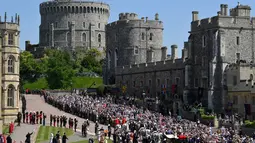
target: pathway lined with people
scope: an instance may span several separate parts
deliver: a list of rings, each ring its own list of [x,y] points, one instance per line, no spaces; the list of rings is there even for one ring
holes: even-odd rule
[[[69,142],[74,142],[84,140],[89,138],[87,136],[87,138],[82,137],[81,133],[81,129],[83,122],[84,124],[85,119],[83,119],[74,115],[67,113],[56,108],[44,102],[44,98],[39,96],[40,95],[35,95],[27,94],[25,96],[27,104],[27,110],[28,112],[39,111],[43,111],[43,113],[45,113],[47,117],[46,120],[46,125],[49,126],[50,124],[50,117],[51,113],[53,115],[60,116],[64,115],[68,118],[76,118],[78,121],[77,131],[73,136],[69,137]],[[90,137],[94,136],[95,134],[95,123],[91,122],[90,121],[90,125],[88,128],[88,134],[92,136],[88,136]],[[106,129],[107,129],[107,126],[103,125],[99,125],[100,129],[102,127]],[[21,128],[25,127],[27,127],[22,125]]]
[[[21,126],[15,126],[14,132],[11,135],[12,140],[18,142],[22,141],[23,143],[26,139],[27,132],[28,133],[32,133],[34,130],[36,133],[39,128],[39,125],[22,124],[21,124]],[[33,140],[34,139],[36,134],[34,132],[31,138],[32,142]]]

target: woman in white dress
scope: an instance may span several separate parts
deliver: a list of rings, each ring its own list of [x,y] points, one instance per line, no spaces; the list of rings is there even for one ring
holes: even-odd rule
[[[51,132],[50,143],[53,143],[53,140],[54,134],[52,133]]]

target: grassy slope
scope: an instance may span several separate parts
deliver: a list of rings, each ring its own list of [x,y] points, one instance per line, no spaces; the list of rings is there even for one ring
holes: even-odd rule
[[[39,143],[43,141],[47,141],[48,139],[48,142],[50,138],[50,134],[53,133],[55,136],[58,130],[59,132],[60,130],[60,136],[62,136],[65,132],[67,136],[69,136],[73,135],[74,131],[73,133],[73,130],[65,128],[52,127],[48,126],[41,126],[39,129],[38,134],[36,139],[36,143]]]
[[[74,77],[73,82],[74,80],[73,84],[73,88],[85,88],[91,86],[92,83],[95,82],[96,82],[96,86],[92,86],[92,88],[95,87],[97,87],[101,85],[103,81],[102,82],[102,78],[98,78],[86,77]],[[27,83],[24,85],[24,89],[28,89],[27,88],[32,90],[35,89],[41,89],[43,88],[48,89],[48,85],[46,80],[44,79],[46,78],[41,78],[39,79],[35,82],[31,83]]]

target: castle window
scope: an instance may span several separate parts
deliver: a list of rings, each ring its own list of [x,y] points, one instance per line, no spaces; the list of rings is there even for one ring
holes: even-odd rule
[[[118,50],[116,48],[115,53],[115,67],[117,67],[118,61]]]
[[[150,39],[152,42],[153,38],[153,33],[150,33],[149,41]]]
[[[240,60],[240,53],[236,53],[236,59],[238,63]]]
[[[7,95],[8,93],[7,98],[7,106],[10,107],[14,107],[14,97],[15,89],[13,85],[9,85],[8,87],[8,91]]]
[[[71,42],[71,36],[70,32],[67,32],[66,36],[67,46],[70,46]]]
[[[86,33],[83,33],[82,36],[82,41],[84,41],[85,43],[86,39]]]
[[[87,23],[83,22],[83,28],[86,28],[86,24]]]
[[[101,26],[99,22],[98,25],[99,30]]]
[[[202,58],[202,66],[205,67],[206,65],[206,57],[204,55]]]
[[[8,59],[8,73],[14,73],[14,62],[15,60],[13,56],[9,56]]]
[[[169,87],[170,85],[170,80],[168,79],[166,79],[166,86]]]
[[[202,47],[206,47],[206,36],[204,34],[202,37]]]
[[[136,81],[133,81],[133,87],[137,86],[136,85]]]
[[[240,43],[240,39],[238,35],[236,38],[236,45],[239,45]]]
[[[234,105],[238,104],[238,97],[237,96],[233,96],[233,101],[232,101]]]
[[[145,35],[146,34],[142,33],[141,38],[143,40],[145,40]]]
[[[195,64],[197,64],[197,61],[198,57],[196,55],[195,57]]]
[[[178,77],[175,78],[176,84],[177,85],[179,85],[180,78]]]
[[[153,81],[149,80],[149,86],[152,86],[152,82]]]
[[[98,34],[98,42],[101,42],[101,34]]]
[[[203,82],[202,85],[203,88],[207,88],[207,84],[208,86],[207,82],[207,78],[203,78],[202,81]]]
[[[233,84],[234,86],[237,85],[237,76],[233,76]]]
[[[58,28],[58,22],[55,22],[55,28]]]
[[[139,49],[137,45],[134,49],[134,54],[137,55],[139,54]]]
[[[109,50],[107,57],[108,63],[107,66],[108,64],[108,69],[110,69],[111,65],[111,52]]]
[[[143,81],[140,81],[140,87],[143,87]]]
[[[8,34],[8,45],[14,45],[14,34]]]
[[[157,79],[157,85],[159,88],[160,84],[160,79]]]
[[[195,78],[194,85],[194,86],[196,89],[199,85],[199,79],[197,78]]]
[[[68,22],[68,23],[67,27],[71,26],[71,22]]]

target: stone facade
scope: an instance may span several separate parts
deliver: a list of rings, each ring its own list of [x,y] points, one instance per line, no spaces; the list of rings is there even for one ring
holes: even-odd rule
[[[101,50],[105,48],[105,26],[108,22],[109,15],[110,15],[109,11],[110,9],[108,4],[98,2],[69,0],[54,0],[41,3],[40,8],[41,19],[39,43],[40,47],[53,47],[61,49],[65,49],[70,51],[74,51],[76,47],[82,47],[86,49],[91,48],[98,48]]]
[[[163,45],[163,25],[162,21],[159,21],[158,14],[155,15],[155,20],[149,20],[148,17],[139,19],[137,14],[133,13],[119,13],[119,20],[111,23],[106,26],[106,54],[107,52],[106,59],[105,73],[104,78],[105,84],[113,84],[115,79],[114,74],[115,68],[119,66],[121,67],[126,65],[146,63],[160,61],[162,60],[162,50],[161,49]],[[166,58],[166,54],[165,56],[163,58]]]
[[[239,60],[243,60],[247,62],[254,62],[254,31],[253,27],[255,23],[255,19],[250,16],[251,7],[238,4],[236,7],[230,10],[230,14],[228,14],[228,5],[222,3],[221,9],[216,16],[209,18],[199,20],[197,11],[192,11],[192,16],[191,29],[189,38],[188,59],[189,62],[186,63],[185,71],[187,79],[186,80],[186,89],[184,95],[187,101],[189,97],[194,98],[198,93],[198,88],[201,87],[203,88],[203,97],[204,105],[208,105],[208,107],[216,111],[220,112],[224,109],[223,104],[223,98],[226,94],[227,91],[224,84],[223,79],[223,73],[227,65],[231,63],[235,63]]]
[[[225,81],[228,87],[228,94],[225,101],[226,107],[227,108],[231,109],[230,111],[234,112],[232,113],[237,113],[241,115],[245,116],[245,108],[244,104],[250,104],[251,106],[251,115],[247,117],[252,120],[254,120],[255,118],[255,92],[254,81],[255,65],[253,64],[245,63],[242,63],[238,64],[231,64],[227,66],[224,75],[225,73]],[[227,105],[233,105],[228,107]]]
[[[0,71],[2,72],[1,75],[1,86],[2,84],[1,93],[1,103],[2,107],[1,111],[2,121],[4,123],[8,123],[12,122],[16,119],[18,111],[19,111],[19,96],[20,98],[19,91],[19,78],[20,56],[19,58],[20,52],[19,46],[20,28],[20,21],[19,16],[15,15],[15,19],[14,21],[12,16],[11,22],[7,22],[7,16],[5,13],[5,16],[4,21],[0,21],[0,36],[2,37],[0,45],[1,49],[0,56],[2,57],[1,64],[2,65]]]

